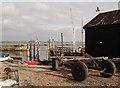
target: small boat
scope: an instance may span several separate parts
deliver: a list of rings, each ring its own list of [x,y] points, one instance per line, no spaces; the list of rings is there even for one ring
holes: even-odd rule
[[[25,64],[32,65],[40,65],[42,63],[35,61],[24,61]]]
[[[16,81],[11,79],[9,79],[2,81],[1,79],[0,82],[0,88],[7,86],[9,88],[10,87],[11,88],[12,85],[13,87],[13,85],[18,83]]]
[[[9,55],[10,54],[0,54],[0,61],[4,61],[12,59]]]

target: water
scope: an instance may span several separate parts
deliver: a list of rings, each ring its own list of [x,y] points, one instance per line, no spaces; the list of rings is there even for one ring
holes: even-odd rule
[[[28,59],[27,55],[27,51],[3,51],[1,52],[0,53],[3,53],[8,54],[12,57],[22,57],[23,59],[23,61]],[[48,47],[46,46],[41,46],[40,49],[40,55],[39,56],[41,57],[39,57],[41,61],[49,59],[48,58]],[[71,46],[66,46],[69,47],[73,47]],[[79,47],[78,45],[77,48]]]
[[[22,57],[23,59],[24,60],[22,61],[27,60],[27,51],[2,51],[1,53],[9,54],[11,57]],[[42,46],[41,48],[40,46],[40,60],[47,60],[48,52],[47,47],[46,46]]]

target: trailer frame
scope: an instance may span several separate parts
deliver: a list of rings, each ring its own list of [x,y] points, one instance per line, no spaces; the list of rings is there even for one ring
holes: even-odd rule
[[[82,81],[86,79],[88,75],[88,69],[91,69],[98,70],[102,76],[107,78],[111,77],[115,74],[116,70],[115,64],[111,61],[107,58],[109,57],[93,57],[85,52],[83,52],[83,56],[64,56],[64,54],[58,55],[56,55],[50,56],[50,58],[52,61],[52,70],[57,71],[58,67],[61,66],[64,68],[65,67],[70,68],[71,70],[72,75],[74,79],[74,80],[78,81]]]

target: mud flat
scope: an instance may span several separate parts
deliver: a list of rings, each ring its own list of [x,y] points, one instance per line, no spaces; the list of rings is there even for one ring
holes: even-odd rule
[[[59,71],[54,71],[50,70],[51,66],[39,65],[35,66],[20,64],[12,64],[8,62],[2,62],[2,66],[3,70],[4,68],[9,66],[10,67],[14,69],[18,69],[19,70],[20,84],[22,86],[87,86],[91,87],[96,86],[103,87],[101,86],[106,86],[110,87],[113,86],[117,87],[120,86],[120,82],[119,84],[120,78],[120,73],[116,72],[116,73],[113,77],[109,78],[105,78],[100,75],[98,71],[93,70],[89,70],[89,74],[87,79],[85,81],[81,81],[83,82],[73,80],[73,78],[70,72],[70,69],[68,69],[64,68],[64,69],[60,67],[58,70]]]

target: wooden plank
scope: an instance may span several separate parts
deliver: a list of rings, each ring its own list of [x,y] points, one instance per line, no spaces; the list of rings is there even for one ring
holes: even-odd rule
[[[57,58],[62,60],[97,60],[104,59],[102,57],[98,57],[94,58],[96,57],[92,58],[88,58],[79,56],[51,56],[50,58],[52,59]],[[68,59],[68,58],[69,58],[70,59]]]

